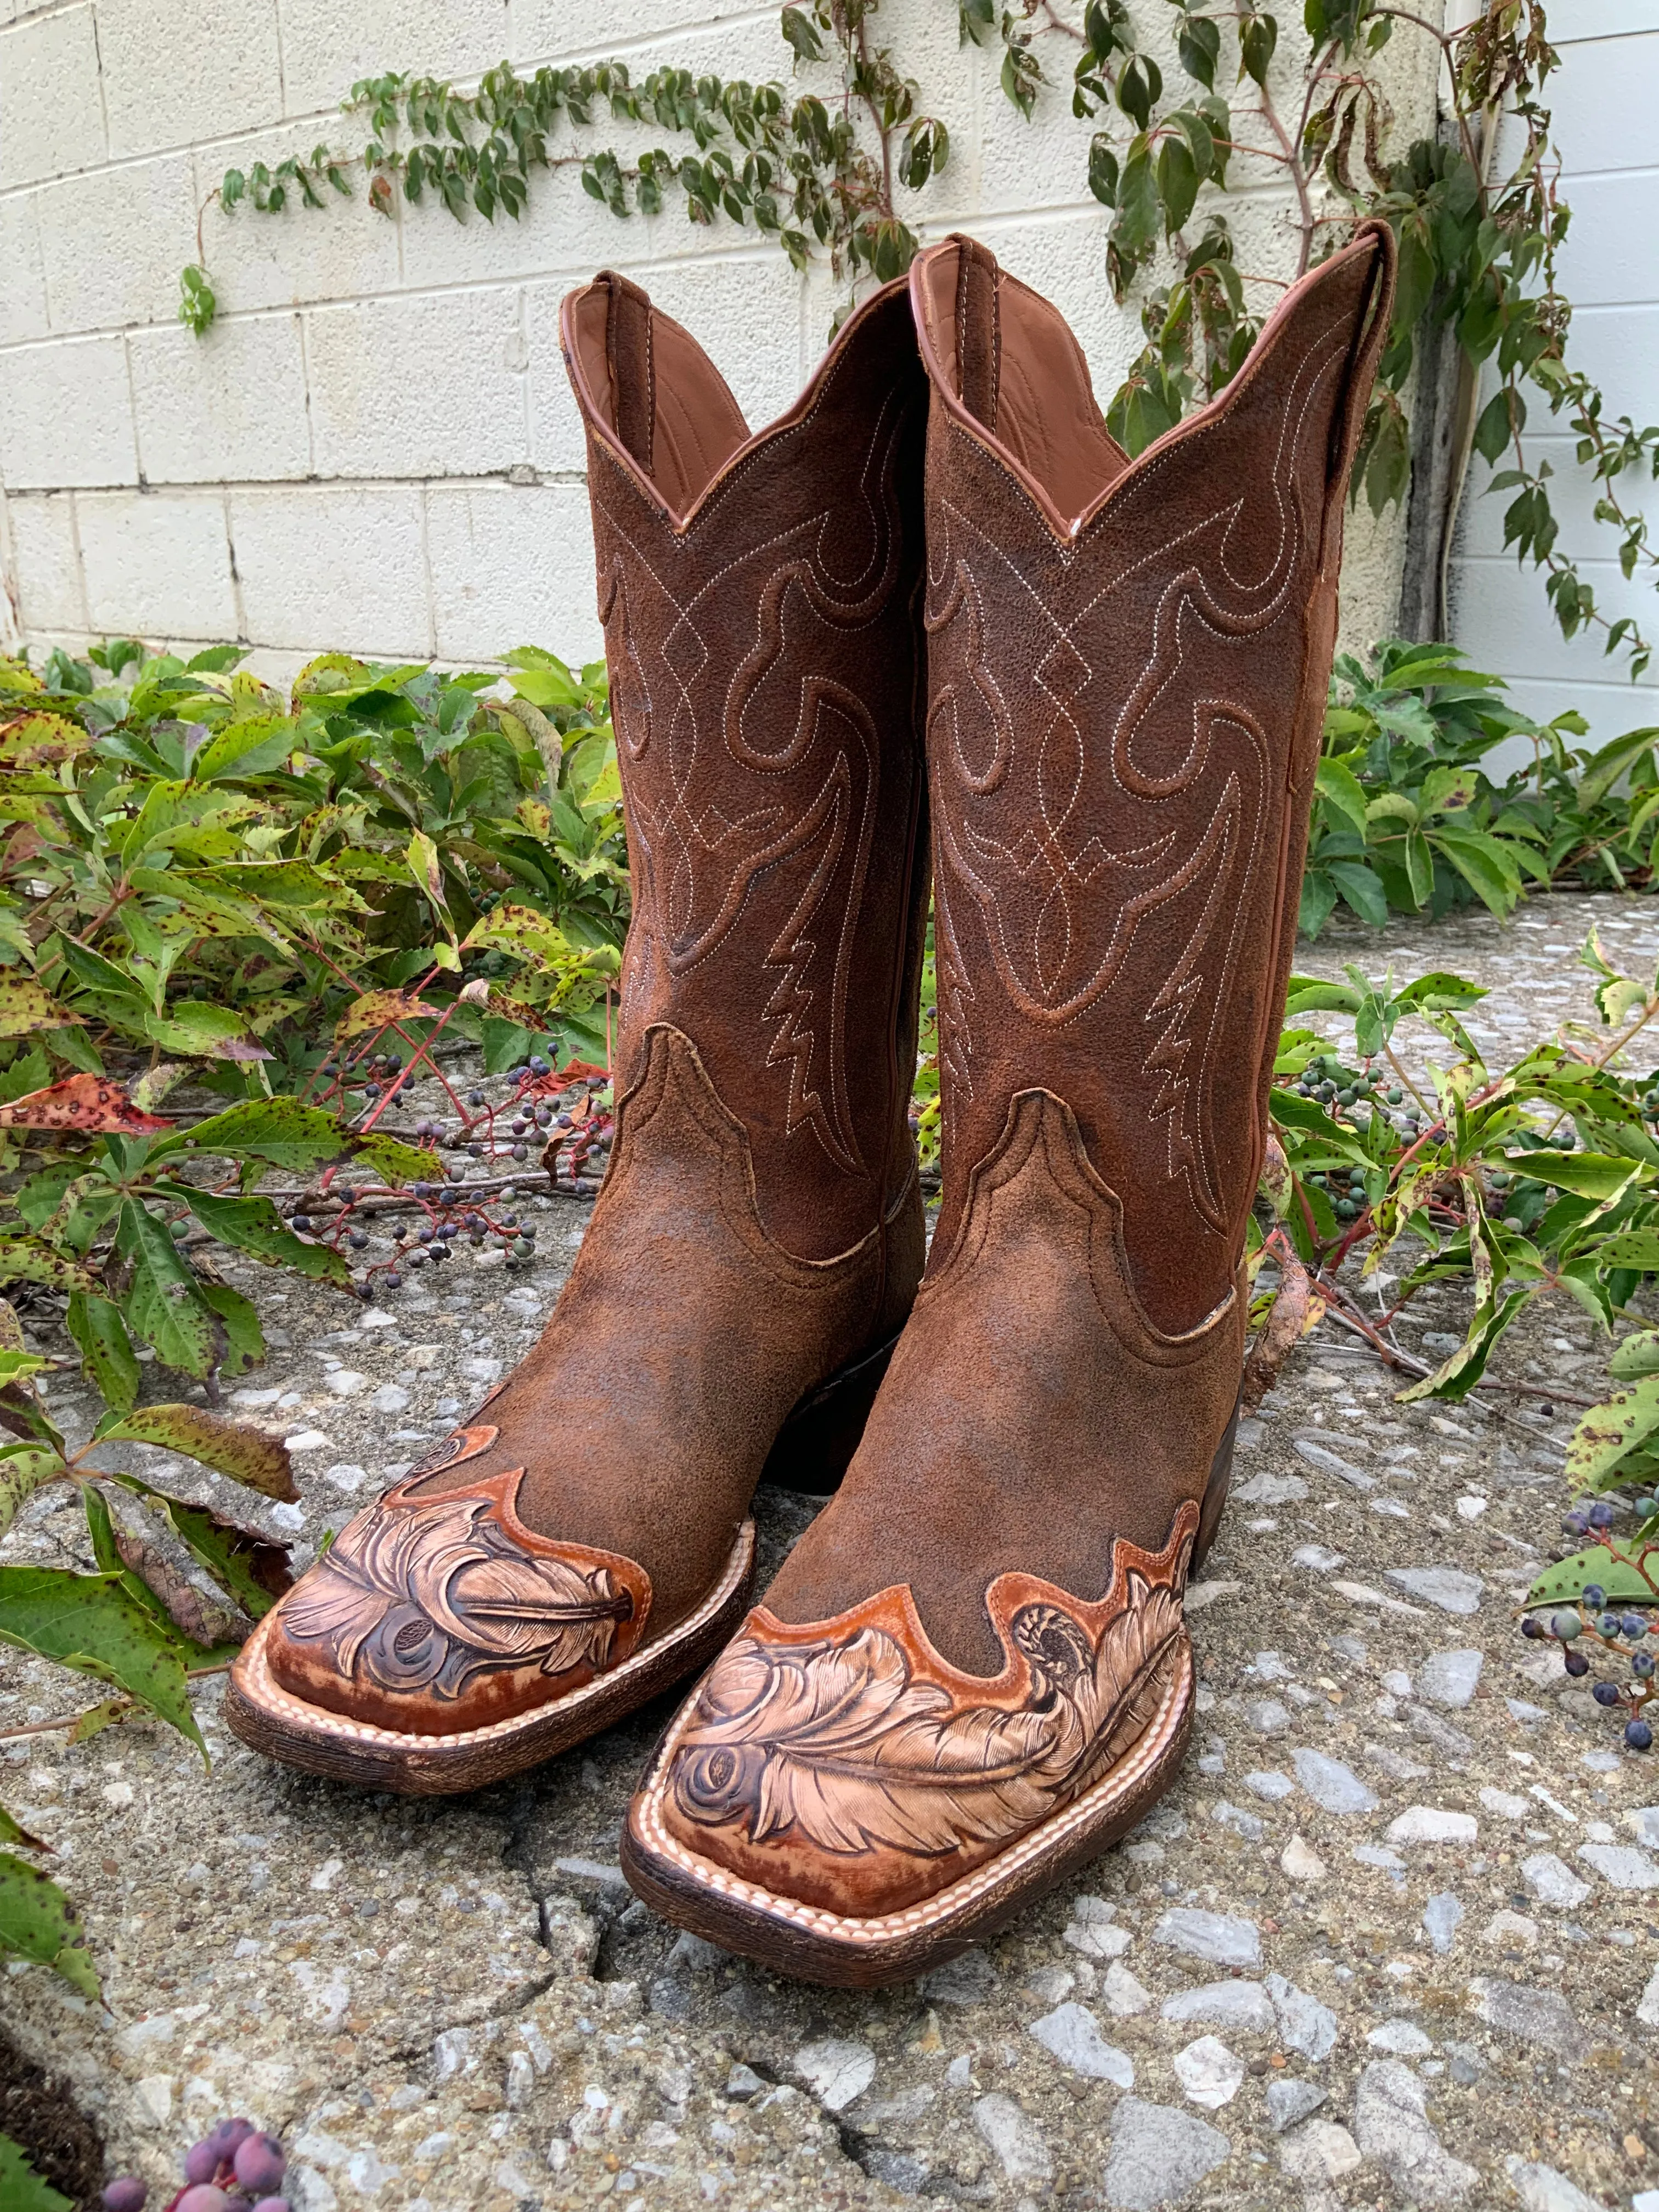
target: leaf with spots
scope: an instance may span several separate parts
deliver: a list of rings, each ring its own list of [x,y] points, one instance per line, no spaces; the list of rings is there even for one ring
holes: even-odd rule
[[[105,1418],[94,1433],[99,1443],[137,1442],[185,1454],[271,1498],[290,1503],[298,1501],[287,1448],[279,1441],[198,1407],[179,1403],[143,1407],[126,1414]]]
[[[206,1753],[189,1703],[186,1676],[173,1639],[123,1587],[118,1577],[33,1566],[0,1566],[0,1640],[120,1688],[164,1719]]]

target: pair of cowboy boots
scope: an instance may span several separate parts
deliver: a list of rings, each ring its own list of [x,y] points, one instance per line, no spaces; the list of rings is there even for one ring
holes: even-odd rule
[[[635,1796],[622,1847],[628,1880],[659,1911],[712,1941],[816,1980],[868,1985],[922,1972],[984,1936],[1141,1818],[1179,1765],[1194,1698],[1182,1589],[1212,1537],[1227,1486],[1245,1333],[1241,1256],[1260,1165],[1334,638],[1346,483],[1388,317],[1393,242],[1371,224],[1287,294],[1226,393],[1131,461],[1105,431],[1079,349],[1059,313],[967,238],[947,239],[851,317],[796,406],[755,435],[707,356],[632,283],[605,275],[564,304],[566,361],[586,426],[598,569],[635,896],[622,985],[614,1159],[575,1267],[539,1345],[472,1421],[349,1526],[253,1634],[231,1677],[230,1720],[247,1741],[302,1768],[388,1790],[445,1792],[501,1778],[573,1745],[705,1666]],[[944,1188],[929,1259],[908,1115],[928,904],[930,818]],[[757,1483],[826,1489],[841,1485],[750,1610]]]

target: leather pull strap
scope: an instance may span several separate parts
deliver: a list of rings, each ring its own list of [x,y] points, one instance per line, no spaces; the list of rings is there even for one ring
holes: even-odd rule
[[[996,432],[1000,363],[1000,332],[997,290],[999,267],[990,251],[969,238],[959,240],[956,318],[957,358],[962,403],[992,434]]]
[[[655,417],[654,368],[652,341],[652,310],[648,296],[641,289],[617,273],[606,270],[599,280],[609,287],[610,297],[606,328],[606,357],[613,403],[616,433],[623,444],[647,475],[653,473]]]

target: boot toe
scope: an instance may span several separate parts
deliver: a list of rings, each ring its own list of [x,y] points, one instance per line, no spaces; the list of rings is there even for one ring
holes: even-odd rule
[[[651,1584],[646,1571],[630,1559],[538,1535],[520,1522],[514,1506],[521,1469],[452,1491],[410,1498],[401,1485],[354,1519],[266,1620],[260,1636],[264,1662],[276,1684],[293,1697],[358,1723],[415,1736],[450,1736],[488,1727],[549,1705],[621,1663],[639,1646],[651,1613]]]

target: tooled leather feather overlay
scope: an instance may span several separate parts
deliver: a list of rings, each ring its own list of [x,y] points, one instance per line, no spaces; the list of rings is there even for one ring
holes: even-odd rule
[[[675,1755],[669,1784],[680,1813],[706,1827],[740,1824],[756,1844],[797,1835],[826,1852],[852,1856],[884,1850],[927,1857],[1016,1836],[1090,1786],[1146,1723],[1165,1660],[1182,1632],[1182,1600],[1198,1509],[1182,1505],[1168,1548],[1155,1557],[1120,1541],[1111,1589],[1098,1604],[1084,1604],[1033,1576],[1002,1575],[987,1597],[1009,1658],[994,1681],[957,1675],[932,1654],[904,1592],[886,1591],[845,1617],[836,1631],[800,1635],[759,1613],[714,1668]]]
[[[649,1583],[632,1562],[528,1536],[511,1509],[522,1469],[462,1491],[410,1498],[405,1483],[354,1519],[283,1605],[280,1626],[292,1644],[324,1644],[337,1672],[388,1692],[457,1700],[479,1676],[502,1671],[532,1669],[545,1676],[604,1669],[637,1643],[649,1603]]]

